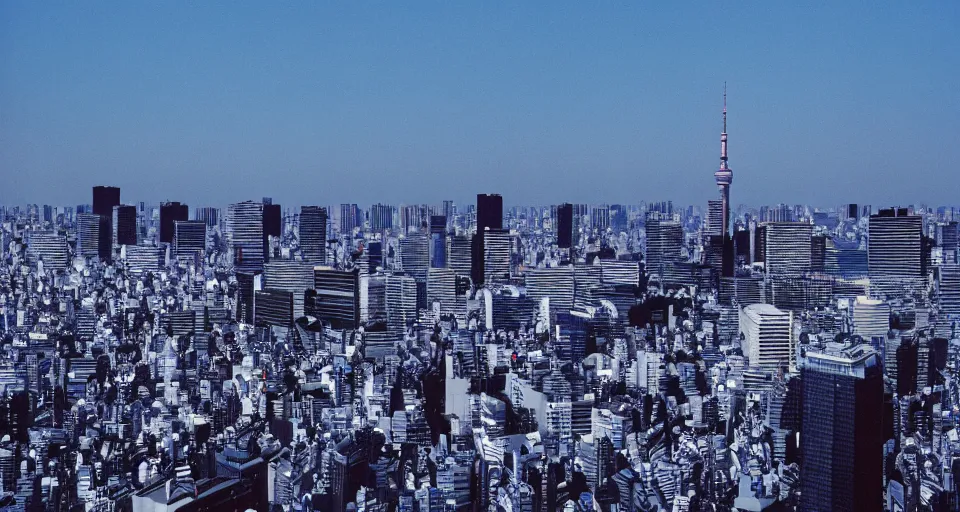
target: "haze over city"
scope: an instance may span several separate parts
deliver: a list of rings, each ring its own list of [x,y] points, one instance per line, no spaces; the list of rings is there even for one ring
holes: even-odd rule
[[[284,203],[407,201],[469,200],[477,190],[503,190],[508,204],[566,201],[632,202],[662,198],[702,203],[716,192],[701,176],[711,174],[716,157],[723,83],[729,87],[731,154],[738,164],[736,204],[809,203],[827,206],[851,200],[870,203],[945,202],[948,191],[959,188],[960,81],[960,6],[954,2],[919,5],[892,3],[798,6],[724,2],[701,5],[530,3],[519,5],[420,3],[414,6],[365,3],[341,5],[235,3],[203,5],[102,3],[98,4],[3,2],[0,13],[0,202],[79,202],[92,184],[111,183],[140,200],[180,199],[221,205],[246,198],[244,187],[264,188]]]

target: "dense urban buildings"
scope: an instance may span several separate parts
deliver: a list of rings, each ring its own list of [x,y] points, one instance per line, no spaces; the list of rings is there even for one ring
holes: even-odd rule
[[[732,206],[724,108],[718,199],[690,207],[659,200],[617,205],[568,203],[510,206],[523,198],[479,193],[474,204],[278,205],[269,197],[195,209],[173,202],[123,204],[117,187],[94,186],[91,205],[6,207],[0,210],[0,492],[4,510],[236,510],[469,512],[480,511],[957,511],[960,463],[960,290],[955,209],[913,205],[873,211],[871,207]]]

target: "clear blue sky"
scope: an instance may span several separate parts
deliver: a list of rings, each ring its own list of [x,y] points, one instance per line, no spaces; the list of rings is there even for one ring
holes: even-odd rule
[[[635,202],[662,199],[701,204],[717,195],[712,173],[718,165],[722,83],[728,82],[732,201],[737,204],[809,203],[831,207],[842,202],[960,204],[960,2],[835,2],[797,7],[782,3],[564,2],[342,2],[50,2],[0,1],[0,204],[89,202],[92,184],[120,185],[124,202],[172,200],[215,205],[267,195],[284,204],[471,201],[477,192],[501,192],[507,204],[575,202]]]

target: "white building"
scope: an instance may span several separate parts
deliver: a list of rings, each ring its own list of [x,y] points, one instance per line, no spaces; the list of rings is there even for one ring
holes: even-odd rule
[[[752,367],[775,371],[784,364],[788,364],[791,369],[795,367],[795,343],[793,333],[793,313],[782,311],[770,304],[751,304],[740,310],[739,319],[740,333],[742,337],[742,350]]]

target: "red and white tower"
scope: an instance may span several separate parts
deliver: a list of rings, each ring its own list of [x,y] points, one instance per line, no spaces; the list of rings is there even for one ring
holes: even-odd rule
[[[726,84],[724,84],[723,101],[723,130],[721,134],[721,161],[719,170],[716,171],[714,175],[721,194],[722,204],[722,235],[724,240],[728,240],[730,221],[729,206],[729,191],[733,176],[732,170],[728,166],[727,139],[726,118],[727,114],[726,101]]]

